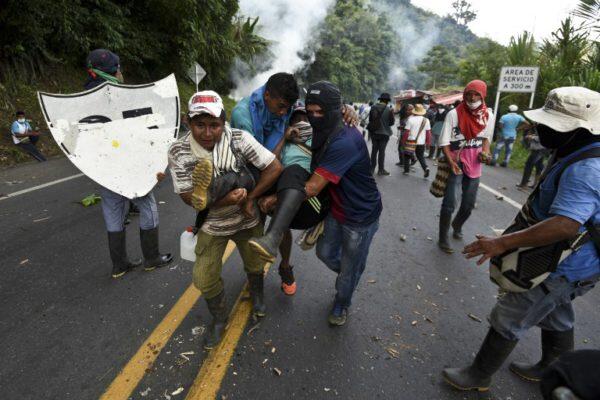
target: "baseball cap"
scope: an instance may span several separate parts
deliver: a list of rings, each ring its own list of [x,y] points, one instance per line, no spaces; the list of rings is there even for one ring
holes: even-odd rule
[[[567,132],[575,130],[579,128],[583,128],[595,135],[600,135],[600,93],[591,90],[583,87],[561,87],[552,90],[548,93],[545,104],[542,108],[537,109],[524,112],[525,116],[534,122],[545,125],[559,132]]]
[[[510,112],[514,112],[518,111],[518,106],[513,104],[508,107],[508,108]]]
[[[188,114],[190,118],[202,114],[208,114],[214,117],[220,117],[224,109],[222,99],[215,91],[208,90],[198,92],[192,95],[188,103]]]

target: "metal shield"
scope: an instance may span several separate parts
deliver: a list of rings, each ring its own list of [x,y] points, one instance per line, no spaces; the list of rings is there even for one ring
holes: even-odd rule
[[[171,75],[157,82],[141,85],[123,85],[106,82],[90,90],[74,94],[54,94],[38,92],[39,101],[47,124],[56,142],[73,164],[85,174],[99,184],[130,199],[143,196],[150,192],[157,182],[156,174],[165,170],[168,162],[167,153],[170,144],[176,140],[179,127],[179,96],[175,76]]]

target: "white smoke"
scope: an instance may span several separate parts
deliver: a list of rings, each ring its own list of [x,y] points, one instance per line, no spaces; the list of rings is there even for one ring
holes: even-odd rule
[[[392,5],[389,1],[383,0],[372,0],[371,4],[379,12],[387,15],[397,39],[400,41],[401,47],[400,53],[393,54],[388,61],[390,66],[389,85],[396,89],[402,88],[406,79],[406,75],[408,70],[417,66],[431,48],[438,43],[440,29],[439,28],[435,18],[430,18],[428,24],[423,24],[422,20],[423,16],[417,14],[413,8],[403,4],[399,1]]]
[[[252,77],[248,77],[249,68],[238,60],[235,64],[231,74],[236,87],[231,94],[234,98],[240,98],[246,96],[259,87],[265,84],[269,76],[278,72],[284,72],[293,73],[302,67],[304,62],[298,53],[304,50],[309,41],[318,33],[318,26],[325,18],[330,7],[334,5],[335,0],[304,0],[299,2],[290,0],[240,0],[240,14],[249,17],[259,17],[259,24],[258,34],[272,42],[269,50],[273,57],[267,70]]]

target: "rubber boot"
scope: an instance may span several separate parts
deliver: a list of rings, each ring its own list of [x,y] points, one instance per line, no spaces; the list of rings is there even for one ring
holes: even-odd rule
[[[142,262],[141,258],[133,261],[129,261],[126,249],[126,235],[125,231],[120,231],[118,232],[108,232],[108,241],[110,256],[113,265],[112,272],[112,278],[118,278],[135,268],[141,266]]]
[[[253,304],[253,315],[256,317],[264,317],[266,314],[266,307],[264,303],[264,292],[263,288],[264,284],[264,276],[261,272],[257,274],[247,274],[249,286],[250,297]]]
[[[277,195],[277,207],[267,229],[265,234],[261,237],[257,237],[249,239],[249,244],[259,255],[263,259],[267,262],[272,262],[276,259],[279,245],[286,230],[288,229],[300,206],[306,197],[304,191],[293,189],[286,189],[281,191]]]
[[[450,368],[444,369],[442,374],[445,380],[452,386],[460,390],[469,390],[488,391],[490,386],[492,375],[499,369],[519,341],[506,339],[498,333],[491,327],[480,349],[473,362],[470,366],[463,368]]]
[[[453,215],[442,212],[440,215],[439,228],[439,233],[438,246],[445,252],[451,255],[454,251],[449,242],[448,234],[450,227],[450,223]]]
[[[159,238],[158,227],[147,230],[140,229],[140,238],[142,251],[144,259],[144,268],[146,271],[150,271],[154,269],[168,265],[173,259],[172,253],[160,254],[159,249]]]
[[[191,195],[191,204],[196,210],[201,211],[208,207],[209,199],[209,188],[213,180],[213,164],[212,160],[202,158],[198,161],[192,173],[193,191]]]
[[[221,340],[221,338],[226,326],[228,317],[227,315],[224,291],[222,291],[216,296],[205,301],[212,316],[212,320],[208,328],[204,341],[204,348],[208,350],[212,349],[218,345]]]
[[[545,369],[557,358],[564,353],[574,349],[574,330],[564,331],[564,332],[545,330],[541,329],[542,359],[537,363],[532,365],[524,363],[514,362],[510,364],[509,369],[518,376],[526,380],[536,382],[541,381],[542,375]]]

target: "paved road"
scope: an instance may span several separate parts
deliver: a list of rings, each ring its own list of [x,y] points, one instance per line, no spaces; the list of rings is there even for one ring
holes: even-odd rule
[[[294,249],[293,260],[299,287],[296,297],[286,298],[278,288],[279,277],[271,270],[266,281],[268,316],[259,324],[238,325],[241,335],[226,345],[233,357],[202,352],[202,329],[210,319],[203,301],[193,298],[187,309],[178,302],[191,283],[191,263],[178,260],[169,267],[151,272],[136,271],[119,280],[111,280],[106,236],[99,206],[85,208],[75,202],[99,189],[96,184],[83,176],[0,201],[0,236],[2,240],[0,291],[3,300],[0,312],[0,399],[94,399],[110,392],[104,398],[163,399],[184,399],[204,366],[202,375],[223,372],[223,378],[209,379],[219,399],[332,399],[540,399],[535,386],[518,380],[504,367],[497,375],[489,394],[460,393],[450,389],[441,381],[440,370],[445,367],[465,364],[471,360],[487,330],[485,319],[495,300],[495,289],[484,270],[456,255],[442,254],[435,245],[440,200],[432,198],[420,170],[406,178],[395,165],[394,147],[389,145],[387,165],[393,176],[377,178],[385,203],[380,228],[374,240],[366,270],[345,327],[331,329],[325,321],[333,298],[333,276],[312,253]],[[56,159],[44,164],[29,164],[0,172],[0,194],[12,193],[79,173],[66,160]],[[155,190],[160,209],[161,249],[178,253],[178,236],[195,214],[173,194],[169,179]],[[506,226],[515,213],[516,207],[481,188],[477,208],[465,228],[466,238]],[[600,291],[594,291],[574,303],[579,319],[576,333],[577,347],[598,347]],[[519,177],[514,171],[486,168],[483,183],[519,203],[527,196],[513,188]],[[245,282],[238,254],[234,252],[224,268],[228,305],[233,306]],[[518,346],[511,359],[535,359],[539,354],[538,333],[532,331]],[[136,219],[127,229],[130,255],[140,255]],[[177,320],[171,312],[184,309],[183,317]],[[478,316],[483,322],[474,321],[467,314]],[[173,334],[168,336],[166,326],[173,326]]]

